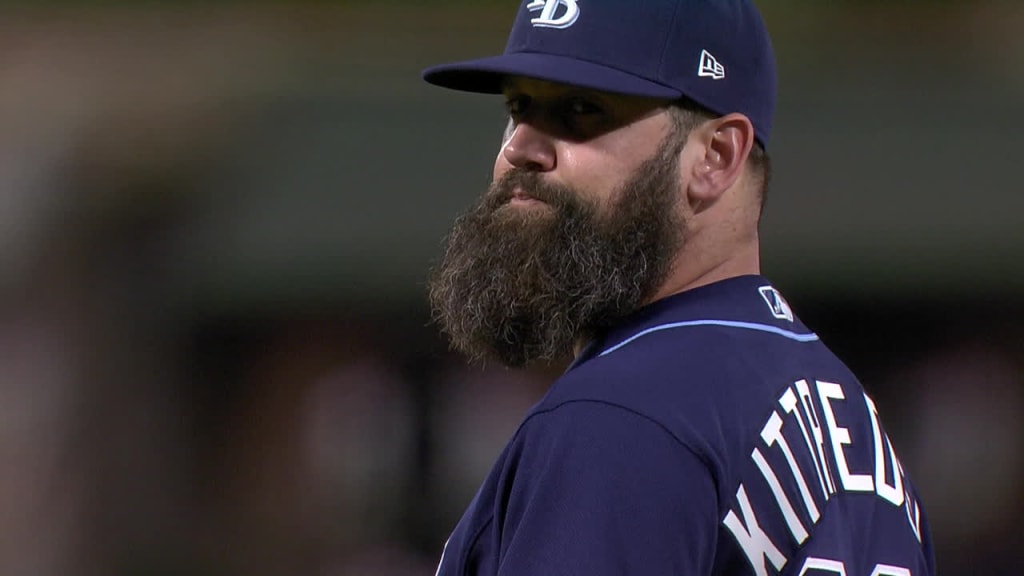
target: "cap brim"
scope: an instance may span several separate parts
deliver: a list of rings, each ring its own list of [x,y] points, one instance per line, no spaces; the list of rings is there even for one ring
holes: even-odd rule
[[[423,71],[423,79],[434,85],[461,91],[491,94],[502,93],[504,79],[510,76],[522,76],[610,92],[657,98],[674,99],[682,96],[681,91],[613,68],[569,57],[535,53],[512,53],[499,56],[435,66]]]

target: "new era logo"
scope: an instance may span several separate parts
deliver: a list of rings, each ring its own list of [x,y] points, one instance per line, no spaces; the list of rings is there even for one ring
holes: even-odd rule
[[[787,320],[793,323],[794,317],[791,308],[778,291],[771,286],[761,286],[758,290],[768,305],[774,318]]]
[[[708,77],[717,80],[724,79],[726,75],[725,67],[711,54],[706,50],[702,50],[698,74],[701,77]]]

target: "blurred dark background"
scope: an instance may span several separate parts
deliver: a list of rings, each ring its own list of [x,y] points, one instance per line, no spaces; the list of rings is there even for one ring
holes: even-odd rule
[[[423,281],[451,220],[486,187],[504,121],[501,99],[453,93],[422,84],[418,71],[429,64],[500,52],[517,5],[514,0],[357,2],[8,2],[0,28],[0,573],[31,575],[288,574],[401,576],[433,573],[442,544],[520,416],[560,370],[471,367],[450,352],[428,320]],[[1013,1],[765,1],[760,3],[774,36],[781,74],[780,101],[771,151],[777,168],[763,227],[764,268],[811,327],[848,362],[875,398],[893,440],[931,515],[943,574],[1024,574],[1024,540],[1018,519],[1024,508],[1024,194],[1020,184],[1024,125],[1024,3]]]

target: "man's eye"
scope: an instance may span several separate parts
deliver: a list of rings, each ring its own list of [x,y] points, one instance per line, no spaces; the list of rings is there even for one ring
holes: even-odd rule
[[[567,110],[570,114],[578,116],[583,115],[597,114],[601,113],[601,108],[592,102],[588,100],[580,98],[574,98],[568,102]]]
[[[505,107],[509,115],[514,117],[522,115],[526,110],[530,100],[524,96],[517,96],[515,97],[509,97],[506,101]]]

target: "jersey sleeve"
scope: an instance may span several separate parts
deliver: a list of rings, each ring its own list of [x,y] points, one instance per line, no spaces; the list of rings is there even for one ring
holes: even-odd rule
[[[697,576],[711,573],[717,526],[717,507],[714,481],[702,460],[658,423],[625,408],[594,401],[575,401],[531,416],[519,431],[513,445],[514,455],[507,463],[503,514],[495,515],[501,535],[498,576],[620,576],[650,574],[684,574]]]

